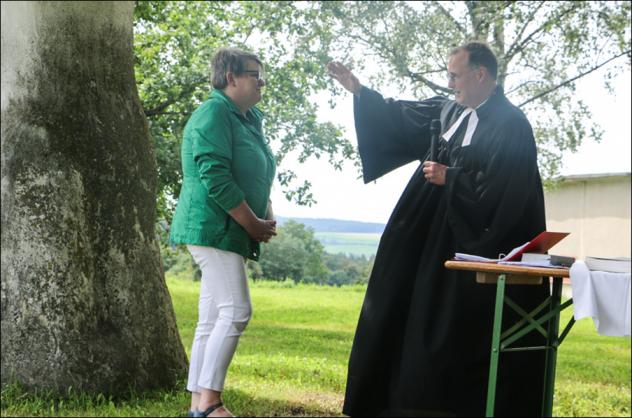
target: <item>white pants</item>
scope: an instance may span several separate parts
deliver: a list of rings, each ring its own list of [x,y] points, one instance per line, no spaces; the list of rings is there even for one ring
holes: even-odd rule
[[[238,254],[210,247],[188,245],[187,248],[202,271],[199,305],[199,318],[192,347],[187,390],[198,393],[203,389],[210,389],[222,392],[227,371],[241,335],[251,317],[252,311],[245,267],[244,258]]]

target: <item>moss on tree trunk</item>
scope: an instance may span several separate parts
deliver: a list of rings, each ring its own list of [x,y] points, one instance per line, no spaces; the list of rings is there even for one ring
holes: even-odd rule
[[[173,308],[165,283],[154,228],[155,214],[156,170],[155,157],[135,85],[132,43],[132,2],[2,2],[2,266],[1,317],[2,345],[1,371],[3,384],[16,379],[28,387],[64,390],[71,385],[76,389],[114,393],[133,387],[139,389],[170,386],[186,372],[187,360],[177,331]]]

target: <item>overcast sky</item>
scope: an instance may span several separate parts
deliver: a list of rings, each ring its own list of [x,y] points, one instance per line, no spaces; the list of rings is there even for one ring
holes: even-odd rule
[[[362,182],[355,167],[349,163],[342,171],[336,171],[324,161],[309,161],[301,165],[287,156],[283,163],[285,167],[293,169],[312,183],[312,191],[318,203],[310,207],[303,207],[287,202],[277,182],[273,187],[272,198],[275,213],[279,216],[321,218],[331,218],[386,223],[402,191],[419,163],[415,162],[400,168],[367,185]],[[631,171],[631,100],[630,71],[620,74],[613,83],[616,88],[614,96],[607,93],[602,84],[603,72],[597,71],[579,80],[577,88],[578,95],[588,103],[595,119],[604,129],[603,141],[598,144],[587,138],[577,153],[564,155],[562,175],[587,174]],[[331,121],[345,127],[347,138],[356,143],[353,119],[351,93],[338,98],[336,109],[330,110],[327,104],[328,94],[324,93],[316,99],[320,105],[320,121]],[[395,91],[382,91],[386,96],[395,95]],[[411,97],[398,96],[407,100]],[[363,81],[362,73],[357,75]]]

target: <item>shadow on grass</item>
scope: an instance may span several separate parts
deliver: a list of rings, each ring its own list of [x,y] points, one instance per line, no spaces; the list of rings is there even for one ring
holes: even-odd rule
[[[227,389],[223,395],[224,401],[228,408],[235,414],[246,417],[255,416],[267,416],[271,417],[284,416],[342,416],[342,397],[338,398],[334,398],[326,395],[312,394],[306,394],[302,400],[289,400],[273,399],[255,396],[250,393],[244,391],[232,389]]]

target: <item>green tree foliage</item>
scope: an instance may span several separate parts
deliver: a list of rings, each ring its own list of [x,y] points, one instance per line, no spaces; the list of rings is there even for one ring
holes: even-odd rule
[[[367,284],[373,267],[375,256],[373,255],[368,258],[363,255],[332,254],[326,253],[324,258],[324,262],[327,268],[330,272],[329,275],[328,284],[334,285],[351,284]]]
[[[322,244],[315,238],[313,229],[295,221],[289,220],[278,228],[278,235],[263,246],[258,271],[254,263],[249,264],[249,277],[273,280],[283,280],[290,279],[296,282],[336,285],[367,283],[373,264],[374,256],[368,259],[364,256],[358,256],[342,254],[329,254],[325,252]]]
[[[139,92],[155,143],[159,169],[159,218],[169,220],[181,183],[179,146],[184,125],[191,113],[209,95],[208,64],[217,47],[232,46],[246,48],[260,55],[266,66],[268,86],[260,106],[266,114],[265,131],[279,162],[278,180],[287,198],[301,204],[311,204],[315,198],[310,191],[310,181],[283,167],[283,158],[295,158],[302,162],[311,157],[328,159],[334,167],[340,168],[342,161],[355,158],[354,146],[344,138],[340,127],[318,121],[315,94],[328,90],[335,96],[342,91],[330,81],[323,65],[333,57],[354,66],[361,78],[363,65],[372,63],[381,69],[369,81],[379,89],[386,82],[395,84],[407,96],[425,97],[449,93],[445,77],[448,50],[466,40],[486,40],[499,57],[499,80],[509,98],[526,112],[534,126],[539,149],[540,166],[544,179],[551,179],[558,173],[562,151],[575,151],[585,138],[600,140],[603,130],[593,122],[586,104],[574,97],[576,81],[597,70],[605,71],[605,85],[618,72],[630,66],[630,1],[540,1],[390,2],[153,2],[137,1],[135,11],[136,76]]]
[[[135,30],[136,77],[139,93],[155,144],[159,170],[159,217],[170,221],[175,199],[178,195],[181,183],[180,155],[179,150],[183,128],[191,113],[207,98],[210,91],[209,64],[214,51],[220,47],[232,46],[247,49],[259,55],[264,62],[268,86],[259,107],[265,112],[264,129],[279,162],[278,180],[287,197],[301,204],[311,204],[314,200],[308,179],[301,179],[296,173],[283,168],[282,160],[290,153],[301,162],[310,157],[326,157],[334,167],[340,169],[343,160],[354,159],[354,148],[349,141],[343,138],[341,129],[333,124],[316,121],[317,107],[312,96],[332,84],[323,67],[330,59],[328,54],[332,40],[330,30],[332,16],[321,12],[318,4],[286,2],[155,2],[138,1],[135,10]]]
[[[248,277],[254,280],[268,280],[281,281],[290,280],[296,283],[311,283],[325,285],[366,284],[370,276],[374,260],[374,255],[368,258],[363,255],[331,254],[325,252],[322,244],[316,239],[312,228],[292,220],[288,220],[276,230],[278,234],[267,243],[262,244],[262,251],[259,262],[248,260],[247,265]],[[157,223],[156,232],[161,242],[160,247],[164,269],[168,274],[194,280],[201,280],[201,272],[184,246],[171,247],[167,243],[167,234],[168,226],[164,220]]]
[[[445,76],[447,68],[447,51],[467,40],[487,41],[499,58],[499,82],[512,102],[520,106],[530,118],[538,142],[541,172],[546,180],[558,175],[562,150],[575,151],[585,137],[600,141],[602,133],[601,128],[595,124],[585,103],[574,96],[576,81],[598,69],[604,69],[606,87],[613,76],[630,65],[630,1],[563,1],[557,2],[537,1],[391,2],[375,1],[371,2],[322,2],[322,8],[336,17],[334,48],[356,47],[363,52],[359,63],[371,61],[380,63],[381,70],[372,81],[378,88],[386,80],[395,83],[402,91],[421,97],[449,93]]]
[[[323,261],[324,250],[322,244],[315,238],[313,229],[289,219],[284,225],[277,230],[278,235],[262,246],[262,252],[259,263],[261,268],[261,274],[264,279],[279,280],[291,279],[295,282],[318,283],[322,284],[326,282],[328,274]]]

